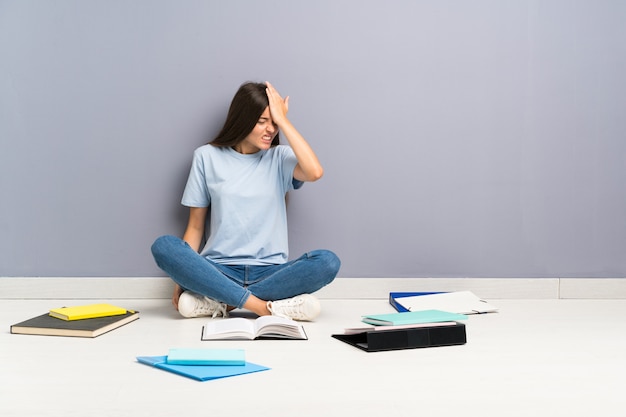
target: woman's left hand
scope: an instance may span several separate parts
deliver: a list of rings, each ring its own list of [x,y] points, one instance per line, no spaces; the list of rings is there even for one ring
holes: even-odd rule
[[[274,123],[280,126],[287,118],[288,107],[289,97],[283,99],[275,88],[268,82],[266,82],[267,87],[266,92],[268,97],[270,113]]]

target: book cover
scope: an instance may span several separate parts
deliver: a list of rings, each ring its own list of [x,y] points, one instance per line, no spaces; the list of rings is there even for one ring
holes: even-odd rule
[[[170,349],[166,360],[168,364],[181,365],[202,365],[225,366],[241,366],[245,365],[245,351],[242,349],[213,349],[191,348],[174,348]]]
[[[366,352],[375,352],[408,349],[460,345],[467,343],[465,325],[461,323],[456,323],[451,326],[436,326],[377,331],[369,331],[353,334],[333,334],[332,337]]]
[[[51,316],[47,313],[41,315],[13,325],[9,328],[12,334],[19,334],[57,336],[81,337],[94,338],[131,322],[139,318],[139,312],[128,312],[123,315],[95,318],[90,319],[70,321],[62,320]]]
[[[489,313],[499,311],[496,307],[483,300],[470,291],[453,291],[455,292],[435,293],[390,293],[390,303],[397,311],[401,312],[434,309],[469,315],[470,314],[478,314]]]
[[[200,381],[205,381],[263,371],[271,369],[261,365],[248,362],[242,366],[238,365],[230,366],[215,366],[193,365],[176,365],[167,363],[167,356],[138,356],[136,359],[139,363],[147,365],[176,374]]]
[[[119,315],[123,315],[127,313],[127,310],[123,308],[109,304],[103,303],[93,304],[59,308],[50,310],[49,314],[56,318],[69,321],[112,316]]]
[[[366,315],[362,317],[362,321],[369,324],[386,326],[384,325],[399,325],[425,323],[443,322],[463,320],[468,319],[466,315],[437,310],[421,310],[423,311],[418,311],[391,313],[386,314]]]

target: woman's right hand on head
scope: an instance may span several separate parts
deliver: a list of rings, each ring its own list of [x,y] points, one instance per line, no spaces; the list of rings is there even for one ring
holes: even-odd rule
[[[178,309],[178,303],[180,296],[184,291],[178,284],[176,284],[174,290],[172,298],[172,303],[176,309],[177,311]]]
[[[268,97],[270,113],[274,122],[279,125],[285,120],[288,111],[289,103],[289,97],[283,98],[278,92],[273,85],[266,81],[266,93]]]

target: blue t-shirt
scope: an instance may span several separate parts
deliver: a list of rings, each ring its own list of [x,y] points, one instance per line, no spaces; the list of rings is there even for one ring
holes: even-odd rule
[[[218,263],[233,265],[260,265],[285,263],[288,258],[288,238],[285,194],[292,189],[301,187],[302,183],[293,179],[293,173],[297,160],[291,148],[282,144],[253,154],[242,154],[229,147],[218,147],[208,144],[195,150],[192,166],[182,200],[182,204],[188,207],[210,207],[210,219],[207,223],[206,233],[209,238],[200,254]]]

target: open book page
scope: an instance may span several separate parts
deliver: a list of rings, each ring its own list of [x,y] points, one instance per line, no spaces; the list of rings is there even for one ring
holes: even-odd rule
[[[204,325],[201,340],[234,339],[247,339],[252,340],[255,336],[255,328],[254,321],[244,318],[229,318],[225,319],[215,319],[208,322]]]
[[[258,338],[270,338],[293,339],[307,340],[307,336],[301,324],[292,320],[275,316],[263,316],[254,320],[240,317],[235,318],[215,319],[207,322],[203,328],[201,340],[223,340],[227,339],[250,340]]]
[[[276,338],[299,339],[306,340],[307,336],[301,324],[293,320],[276,316],[262,316],[255,320],[255,326],[256,336],[260,338]]]

